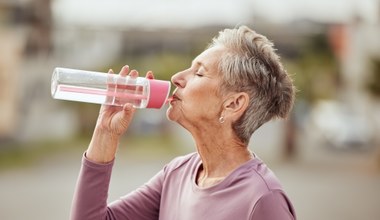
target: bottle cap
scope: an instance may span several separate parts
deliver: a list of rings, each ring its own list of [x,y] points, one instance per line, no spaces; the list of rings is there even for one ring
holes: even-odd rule
[[[165,103],[169,95],[171,85],[169,81],[158,80],[150,79],[152,80],[148,80],[150,87],[148,102],[146,108],[156,108],[158,109],[162,107]]]

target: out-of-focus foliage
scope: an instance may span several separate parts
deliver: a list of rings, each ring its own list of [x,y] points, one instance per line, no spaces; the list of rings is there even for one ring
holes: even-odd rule
[[[296,86],[299,92],[296,97],[312,102],[321,99],[334,98],[336,94],[339,83],[339,74],[337,61],[332,52],[325,34],[317,34],[312,36],[311,36],[301,43],[298,56],[292,59],[285,59],[284,62],[288,71],[293,77]]]
[[[135,69],[139,71],[140,75],[144,75],[147,71],[151,70],[154,74],[157,79],[170,80],[171,76],[180,71],[190,66],[192,58],[193,58],[191,54],[169,53],[161,53],[159,54],[153,54],[150,56],[126,56],[121,58],[114,63],[109,65],[115,68],[114,71],[120,70],[124,65],[129,64],[130,68]]]
[[[366,84],[367,84],[367,89],[371,94],[372,95],[377,98],[380,98],[380,60],[379,58],[377,59],[372,59],[371,62],[372,71],[370,76]]]

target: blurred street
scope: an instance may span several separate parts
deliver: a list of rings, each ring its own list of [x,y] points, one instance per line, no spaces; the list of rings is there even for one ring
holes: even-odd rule
[[[380,173],[370,156],[365,152],[361,153],[349,152],[339,156],[331,156],[331,152],[327,151],[323,148],[312,146],[310,144],[300,151],[303,156],[290,162],[281,162],[269,156],[262,157],[277,175],[282,182],[297,211],[298,219],[311,220],[329,219],[334,220],[355,220],[359,219],[368,220],[376,220],[380,218]],[[61,220],[68,219],[72,196],[80,165],[81,155],[87,146],[77,146],[74,148],[69,146],[67,151],[53,154],[26,167],[22,167],[0,172],[0,219],[9,220],[20,220],[29,219],[48,220],[52,219]],[[109,200],[111,201],[134,189],[154,175],[162,166],[173,158],[174,153],[152,152],[130,150],[126,147],[121,149],[115,165],[110,187]]]

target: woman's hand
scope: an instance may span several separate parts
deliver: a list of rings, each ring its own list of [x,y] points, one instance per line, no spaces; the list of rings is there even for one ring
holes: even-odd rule
[[[106,163],[111,161],[114,159],[119,142],[120,137],[125,133],[129,126],[132,120],[135,110],[132,104],[127,103],[123,107],[106,105],[102,105],[100,110],[95,129],[93,136],[88,149],[86,153],[87,158],[95,162],[102,163]],[[120,73],[121,76],[125,76],[129,75],[130,77],[134,78],[138,77],[138,72],[135,70],[129,71],[129,66],[124,66]],[[154,79],[153,74],[150,70],[146,75],[147,78]],[[111,69],[108,74],[113,74]]]
[[[119,137],[123,135],[127,129],[131,121],[134,114],[135,110],[131,104],[127,103],[122,107],[118,106],[104,105],[101,106],[95,129],[100,132],[104,133],[108,133],[110,135],[115,137]],[[134,78],[138,77],[138,73],[136,70],[132,70],[129,74],[129,66],[124,66],[120,73],[121,76],[125,76],[129,75],[130,77]],[[113,74],[113,70],[109,70],[109,74]]]

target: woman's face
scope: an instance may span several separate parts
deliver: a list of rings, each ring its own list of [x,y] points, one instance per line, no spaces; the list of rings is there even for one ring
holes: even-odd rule
[[[204,124],[217,123],[221,113],[222,98],[218,91],[220,85],[221,77],[218,71],[218,63],[222,53],[225,52],[225,48],[221,47],[214,47],[204,51],[192,61],[191,67],[172,76],[172,81],[176,88],[173,94],[173,98],[167,111],[167,116],[169,120],[175,121],[185,127],[192,126],[200,126]]]

